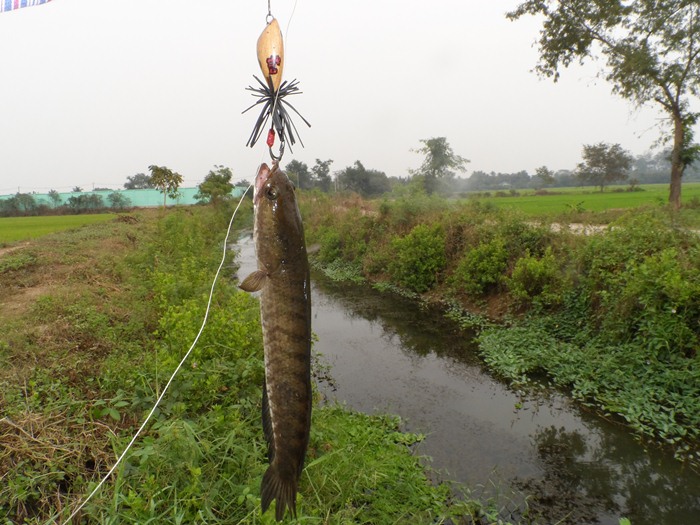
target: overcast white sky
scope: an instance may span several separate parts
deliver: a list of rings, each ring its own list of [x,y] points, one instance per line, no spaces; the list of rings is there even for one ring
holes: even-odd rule
[[[313,126],[309,129],[296,119],[305,146],[286,152],[281,164],[297,159],[312,166],[316,158],[334,160],[332,170],[339,170],[359,160],[368,168],[384,171],[390,176],[403,176],[420,165],[421,156],[410,151],[424,138],[446,136],[456,153],[471,160],[465,177],[475,170],[513,172],[546,165],[553,170],[576,167],[583,144],[601,142],[619,143],[634,154],[645,153],[658,137],[661,114],[654,107],[639,110],[611,93],[610,84],[595,78],[596,67],[571,68],[557,84],[531,73],[537,59],[538,20],[530,18],[511,23],[503,14],[517,6],[518,0],[357,0],[341,2],[326,0],[271,0],[272,11],[285,33],[285,80],[298,79],[303,93],[290,100]],[[121,188],[127,176],[146,171],[150,164],[164,165],[184,175],[184,186],[196,186],[217,163],[231,167],[235,180],[252,179],[259,162],[270,162],[263,139],[252,149],[244,147],[257,115],[240,113],[255,100],[246,89],[260,73],[256,58],[256,41],[265,24],[267,0],[54,0],[48,4],[0,14],[0,194],[31,191],[68,190],[75,186]]]

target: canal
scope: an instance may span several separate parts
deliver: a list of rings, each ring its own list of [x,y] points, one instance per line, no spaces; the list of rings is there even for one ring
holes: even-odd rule
[[[312,284],[313,332],[319,337],[313,348],[321,361],[329,366],[332,383],[322,382],[318,387],[328,402],[337,401],[357,411],[400,415],[408,431],[426,434],[417,452],[431,458],[430,464],[438,478],[458,481],[471,489],[473,496],[497,501],[503,518],[517,521],[527,505],[539,523],[619,525],[619,517],[628,517],[634,525],[692,525],[700,522],[700,476],[673,459],[672,455],[653,447],[645,448],[624,427],[589,413],[554,390],[531,393],[518,392],[491,375],[478,356],[472,337],[459,331],[456,324],[410,300],[376,291],[370,287],[335,283],[320,275],[314,275]],[[238,240],[240,275],[246,275],[255,267],[254,248],[250,236]]]

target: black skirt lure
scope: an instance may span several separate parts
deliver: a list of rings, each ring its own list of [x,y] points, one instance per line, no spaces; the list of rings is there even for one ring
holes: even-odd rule
[[[284,56],[282,36],[276,19],[272,18],[258,39],[257,47],[258,59],[265,82],[254,76],[259,86],[250,86],[246,89],[251,91],[258,100],[243,112],[262,106],[253,130],[246,145],[253,147],[262,134],[267,123],[271,118],[271,123],[266,140],[271,155],[274,160],[281,159],[287,140],[290,144],[290,151],[297,139],[303,145],[296,127],[290,116],[288,108],[298,115],[309,128],[310,124],[286,98],[300,93],[297,80],[281,82],[282,73],[284,64]],[[276,134],[280,141],[279,155],[275,155],[272,151]]]

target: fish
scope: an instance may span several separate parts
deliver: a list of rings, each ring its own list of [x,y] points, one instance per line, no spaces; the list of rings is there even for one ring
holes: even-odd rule
[[[275,518],[281,522],[287,509],[296,518],[296,496],[308,446],[311,424],[312,398],[310,363],[311,333],[311,307],[310,274],[302,221],[293,184],[275,161],[271,169],[263,162],[255,178],[254,203],[254,241],[258,268],[238,285],[247,292],[259,292],[265,368],[262,405],[262,425],[268,448],[268,467],[261,481],[261,512],[266,512],[272,501],[276,500]]]

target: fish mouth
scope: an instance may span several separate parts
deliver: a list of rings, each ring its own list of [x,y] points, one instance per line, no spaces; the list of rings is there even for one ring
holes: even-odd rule
[[[271,175],[271,171],[267,165],[264,162],[260,167],[256,176],[254,184],[254,200],[257,201],[257,198],[261,191],[263,186],[267,182]]]

